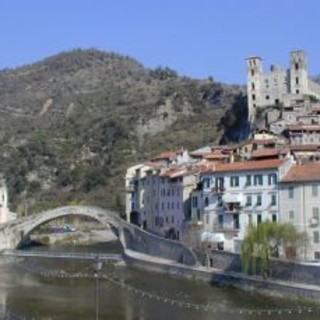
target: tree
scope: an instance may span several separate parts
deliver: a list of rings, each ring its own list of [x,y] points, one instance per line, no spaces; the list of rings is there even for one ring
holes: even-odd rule
[[[303,236],[296,229],[294,225],[287,223],[278,223],[266,221],[256,225],[249,225],[246,236],[242,244],[241,251],[241,258],[243,269],[246,273],[253,272],[251,273],[256,273],[257,269],[257,263],[259,260],[259,271],[263,277],[267,277],[269,272],[269,257],[279,257],[279,247],[290,248],[291,258],[294,257],[299,243]]]

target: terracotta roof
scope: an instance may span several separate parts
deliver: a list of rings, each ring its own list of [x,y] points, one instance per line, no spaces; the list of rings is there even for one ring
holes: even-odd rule
[[[312,162],[313,163],[309,163],[297,165],[293,166],[283,178],[281,182],[285,183],[296,182],[320,181],[320,163],[316,163]]]
[[[173,151],[166,151],[152,158],[152,160],[162,160],[171,159],[176,157],[177,153]]]
[[[266,148],[268,149],[254,150],[251,155],[253,157],[251,158],[269,157],[282,155],[286,155],[289,151],[289,149],[287,148],[281,149],[283,148]]]
[[[230,155],[226,154],[218,153],[211,153],[204,155],[204,159],[211,160],[215,160],[226,159],[230,158]]]
[[[301,145],[291,145],[290,148],[292,151],[318,151],[316,150],[320,149],[320,145],[312,144],[303,144]]]
[[[297,124],[295,125],[289,125],[288,127],[289,131],[320,131],[320,125],[309,125]]]
[[[191,174],[198,172],[199,171],[195,169],[191,169],[183,168],[185,169],[178,168],[174,168],[166,171],[159,175],[162,177],[173,178],[175,178],[185,176]]]
[[[265,144],[276,143],[276,139],[255,139],[251,142],[254,144],[262,145]]]
[[[266,160],[250,161],[245,161],[230,163],[217,163],[216,162],[215,169],[210,171],[221,172],[245,171],[250,171],[268,169],[276,169],[280,167],[286,160],[287,159],[270,159]]]

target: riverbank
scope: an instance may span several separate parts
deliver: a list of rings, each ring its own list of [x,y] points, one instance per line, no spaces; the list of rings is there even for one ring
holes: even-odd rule
[[[109,242],[119,240],[110,229],[105,229],[103,230],[99,229],[95,230],[83,231],[81,230],[72,232],[50,233],[47,234],[31,235],[30,240],[33,244],[34,243],[41,245],[63,245],[67,244],[80,245],[85,245],[94,243],[98,243]]]
[[[255,291],[261,294],[265,294],[269,296],[294,299],[302,298],[318,302],[320,297],[320,286],[267,279],[257,276],[248,276],[241,273],[231,272],[209,267],[199,266],[194,266],[192,267],[176,263],[175,261],[151,256],[126,249],[124,253],[126,262],[130,265],[150,271],[164,273],[170,275],[203,281],[216,284],[222,286],[230,286],[247,291]]]

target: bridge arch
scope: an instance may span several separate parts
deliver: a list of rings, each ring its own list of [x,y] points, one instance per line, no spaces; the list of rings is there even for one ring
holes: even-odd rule
[[[119,239],[122,245],[125,249],[125,244],[122,240],[121,233],[122,233],[120,229],[122,220],[117,214],[111,211],[97,207],[81,206],[65,206],[45,211],[35,215],[25,218],[15,227],[13,227],[14,241],[14,247],[18,248],[28,236],[31,233],[40,226],[58,218],[70,216],[82,216],[91,218],[101,223],[102,225],[111,227],[111,229]]]

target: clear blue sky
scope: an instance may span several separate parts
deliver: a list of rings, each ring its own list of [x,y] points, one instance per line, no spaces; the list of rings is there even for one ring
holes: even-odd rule
[[[132,56],[148,67],[167,66],[182,74],[204,79],[210,75],[217,80],[229,83],[246,83],[245,57],[252,55],[261,55],[266,69],[272,62],[287,67],[289,51],[303,48],[308,54],[310,74],[320,74],[320,0],[314,0],[96,0],[0,0],[0,69],[17,66],[36,61],[59,52],[81,47],[86,48],[93,47],[107,51],[111,51]]]

